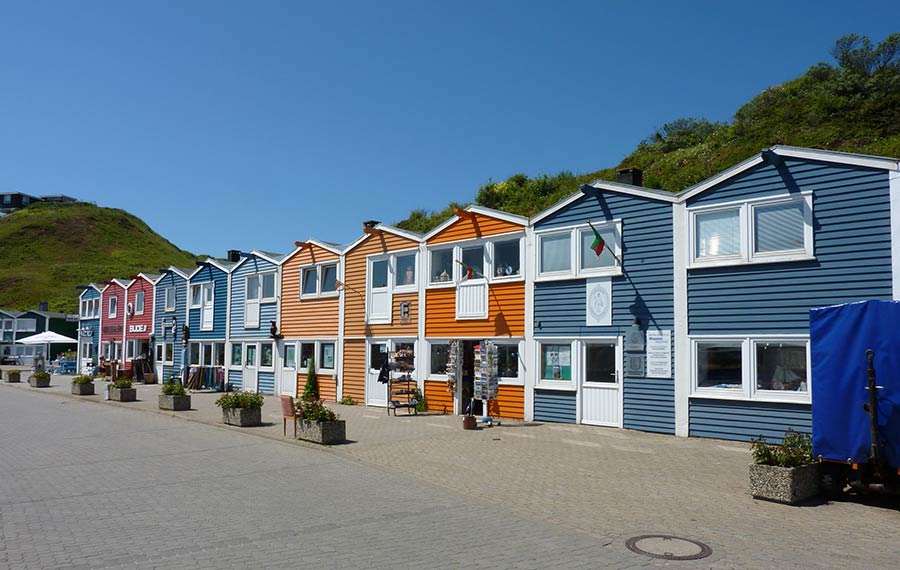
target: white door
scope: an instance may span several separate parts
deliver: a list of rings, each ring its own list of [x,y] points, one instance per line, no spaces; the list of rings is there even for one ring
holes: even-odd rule
[[[582,342],[582,358],[580,395],[582,423],[587,424],[617,427],[622,427],[621,411],[622,407],[621,396],[621,351],[617,340],[591,340]]]
[[[296,343],[292,342],[285,342],[282,348],[282,358],[280,390],[280,395],[288,395],[293,397],[297,395],[296,347]]]
[[[388,343],[371,342],[368,346],[367,356],[368,368],[366,379],[366,405],[383,407],[387,405],[387,384],[378,382],[378,379],[382,365],[387,361],[388,357],[389,347]]]
[[[255,343],[248,343],[244,345],[244,363],[242,372],[243,390],[255,392],[258,390],[258,345]]]
[[[204,283],[201,288],[201,330],[213,330],[214,306],[214,283],[210,282],[208,283]]]
[[[258,328],[260,323],[260,279],[259,275],[252,275],[247,277],[246,282],[246,298],[245,309],[244,326],[248,328]]]

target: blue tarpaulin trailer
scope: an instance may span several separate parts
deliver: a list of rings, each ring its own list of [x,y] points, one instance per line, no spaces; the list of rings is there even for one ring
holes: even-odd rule
[[[829,477],[852,483],[854,471],[866,483],[888,484],[897,479],[897,470],[900,465],[900,302],[876,300],[870,300],[810,310],[810,356],[811,362],[813,455],[829,462],[836,462],[827,473]],[[875,399],[870,401],[870,374],[874,375]],[[877,412],[873,423],[870,402],[874,402]],[[872,445],[874,432],[878,446]]]

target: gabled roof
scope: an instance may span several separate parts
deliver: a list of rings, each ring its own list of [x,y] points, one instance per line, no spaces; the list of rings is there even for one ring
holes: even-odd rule
[[[900,171],[900,163],[897,159],[868,155],[781,145],[777,145],[768,149],[764,149],[758,154],[684,190],[677,194],[679,201],[683,201],[697,195],[766,161],[767,152],[783,157],[802,159],[893,171]]]
[[[304,244],[311,244],[326,250],[339,256],[343,254],[349,246],[342,245],[315,239],[316,238],[309,238],[304,242],[294,242],[301,245],[295,247],[295,249],[289,254],[283,256],[278,264],[284,264],[304,249]]]
[[[577,190],[559,202],[536,214],[530,218],[530,223],[535,224],[576,201],[595,189],[603,191],[636,196],[656,200],[674,203],[678,201],[676,194],[662,190],[648,188],[610,181],[597,180],[588,184],[584,184]]]
[[[78,315],[71,315],[67,313],[54,312],[37,310],[32,310],[27,312],[41,316],[47,318],[67,319],[69,316],[78,317]]]
[[[382,231],[388,233],[419,243],[422,243],[423,239],[423,235],[417,232],[401,229],[390,225],[379,223],[372,229],[375,230]],[[345,254],[359,245],[373,234],[363,233],[364,234],[346,246],[343,250]]]
[[[161,272],[160,278],[162,278],[165,273],[173,273],[178,275],[185,279],[189,278],[190,274],[194,272],[194,269],[179,268],[171,266]]]
[[[529,222],[528,218],[521,216],[485,207],[472,204],[462,209],[469,212],[499,219],[524,226],[527,226]],[[462,218],[455,214],[453,216],[429,232],[422,236],[422,241],[427,241],[449,227],[454,223]]]
[[[109,281],[113,282],[126,289],[130,286],[133,281],[134,280],[129,280],[114,278]]]
[[[83,288],[82,292],[79,294],[79,298],[83,297],[83,296],[89,289],[93,289],[99,293],[102,293],[106,286],[101,287],[95,283],[91,283],[86,286],[82,286]]]
[[[205,260],[197,262],[197,268],[190,273],[189,278],[190,279],[208,265],[215,267],[226,273],[230,273],[238,264],[237,262],[230,262],[209,258]]]
[[[161,276],[160,274],[153,274],[139,273],[138,276],[143,278],[152,284],[155,284],[156,282]],[[134,283],[133,281],[132,284]]]
[[[250,252],[243,252],[239,261],[235,262],[230,271],[234,271],[252,257],[257,257],[276,265],[280,265],[287,256],[282,254],[272,253],[254,250]]]

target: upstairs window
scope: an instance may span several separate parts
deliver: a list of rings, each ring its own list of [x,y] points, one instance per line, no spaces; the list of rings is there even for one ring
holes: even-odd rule
[[[276,274],[273,272],[269,272],[260,274],[262,289],[261,302],[274,302],[276,299],[275,286]]]
[[[175,311],[175,290],[172,286],[164,289],[164,308],[165,312],[170,312]]]
[[[592,229],[590,225],[584,225],[562,230],[553,230],[538,233],[538,279],[565,279],[590,276],[621,275],[622,233],[621,221],[614,220],[607,222],[595,222]]]
[[[520,239],[496,241],[493,246],[494,251],[493,260],[493,276],[496,278],[519,276],[521,270]]]
[[[135,298],[135,315],[142,315],[144,312],[144,299],[145,295],[143,291],[141,291],[136,293]]]
[[[196,284],[191,286],[191,308],[200,308],[202,299],[201,294],[201,284]]]
[[[117,313],[117,298],[112,296],[109,300],[108,309],[108,318],[112,318],[116,317]]]
[[[692,240],[691,253],[691,267],[697,267],[809,260],[814,258],[812,218],[812,196],[809,191],[795,196],[760,199],[738,204],[689,209],[689,226]]]
[[[310,267],[312,268],[307,268],[302,271],[302,295],[306,296],[309,295],[314,295],[317,293],[318,273],[318,267]]]
[[[450,283],[453,279],[453,249],[442,249],[431,251],[430,283],[434,284],[443,283]]]
[[[332,263],[306,267],[301,269],[301,296],[306,297],[329,296],[337,295],[338,290],[337,285],[338,265]]]

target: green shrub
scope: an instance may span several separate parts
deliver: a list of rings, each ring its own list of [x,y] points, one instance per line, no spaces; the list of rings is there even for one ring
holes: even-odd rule
[[[86,375],[77,375],[72,380],[72,384],[77,385],[89,384],[92,383],[91,377]]]
[[[167,382],[162,385],[161,390],[162,395],[170,395],[179,396],[187,394],[184,387],[181,383],[176,382]]]
[[[813,462],[811,437],[807,434],[787,429],[781,445],[767,444],[762,436],[752,441],[751,448],[754,463],[764,465],[770,465],[786,467],[796,467],[808,464]]]
[[[297,415],[302,421],[319,423],[337,420],[338,416],[335,412],[325,406],[323,400],[301,400],[297,405]]]
[[[302,400],[307,401],[319,400],[319,387],[315,370],[315,356],[312,356],[309,361],[307,373],[307,379],[302,396]]]
[[[37,379],[41,379],[46,380],[50,378],[50,374],[46,372],[35,372],[32,376]]]
[[[347,395],[344,395],[340,401],[340,404],[345,405],[356,405],[357,403],[351,396]]]
[[[118,389],[127,389],[132,388],[132,380],[125,378],[117,380],[112,383],[112,387]]]
[[[21,374],[21,371],[17,369],[12,369],[7,372],[10,374]]]
[[[257,408],[262,407],[264,399],[263,395],[259,393],[249,392],[242,392],[238,391],[224,394],[214,403],[224,409],[249,408]]]
[[[416,402],[415,408],[417,412],[423,412],[427,411],[427,403],[426,399],[422,393],[418,388],[415,388],[413,396]]]

